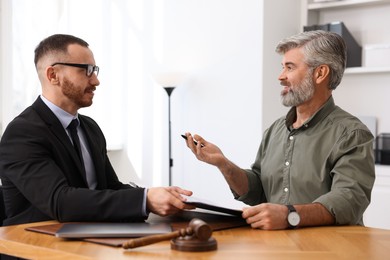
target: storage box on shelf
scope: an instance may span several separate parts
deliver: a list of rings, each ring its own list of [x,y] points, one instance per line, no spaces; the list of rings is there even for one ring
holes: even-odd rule
[[[384,46],[390,46],[390,30],[387,25],[390,22],[388,14],[390,10],[390,0],[302,0],[302,6],[301,27],[328,23],[342,21],[351,32],[363,48],[362,52],[363,60],[361,67],[346,68],[346,74],[369,73],[386,73],[390,72],[390,64],[384,64],[384,59],[377,60],[375,55],[385,54],[387,50]]]

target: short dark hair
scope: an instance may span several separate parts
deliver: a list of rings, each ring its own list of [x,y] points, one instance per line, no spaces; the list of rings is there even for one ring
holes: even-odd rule
[[[42,40],[35,49],[35,51],[34,62],[36,67],[39,60],[44,56],[50,53],[54,52],[58,52],[67,53],[67,49],[70,44],[78,44],[85,47],[88,47],[89,45],[87,42],[77,37],[71,35],[63,34],[55,34],[53,35],[48,37]]]

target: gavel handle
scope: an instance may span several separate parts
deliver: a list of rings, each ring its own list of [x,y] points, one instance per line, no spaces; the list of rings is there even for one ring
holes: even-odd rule
[[[189,233],[189,232],[184,229],[182,229],[170,233],[158,235],[147,236],[130,240],[123,243],[122,246],[125,249],[129,249],[144,246],[163,241],[168,240],[179,237],[179,236],[183,236]]]

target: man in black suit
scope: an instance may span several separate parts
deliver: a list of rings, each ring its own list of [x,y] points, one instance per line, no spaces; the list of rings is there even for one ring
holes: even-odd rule
[[[44,39],[35,50],[35,64],[42,87],[42,93],[35,102],[12,121],[5,131],[0,144],[0,175],[3,187],[5,207],[7,216],[3,225],[9,225],[54,219],[62,222],[69,221],[136,221],[146,219],[150,211],[162,216],[173,214],[183,209],[189,209],[192,207],[185,204],[182,194],[190,196],[193,192],[176,187],[159,187],[144,189],[124,184],[119,181],[107,155],[105,138],[101,130],[94,120],[77,112],[79,108],[91,106],[96,87],[100,83],[97,77],[99,69],[95,62],[93,54],[84,40],[70,35],[57,34]],[[78,136],[71,136],[70,123],[74,121]]]

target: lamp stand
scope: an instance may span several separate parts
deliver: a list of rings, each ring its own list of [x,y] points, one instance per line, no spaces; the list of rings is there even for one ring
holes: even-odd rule
[[[171,109],[170,98],[171,94],[175,88],[176,87],[164,87],[168,95],[168,115],[169,133],[169,155],[169,176],[168,182],[170,187],[172,184],[172,173],[173,161],[171,153]]]

